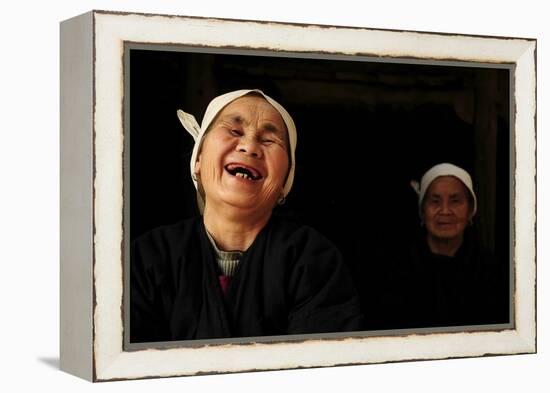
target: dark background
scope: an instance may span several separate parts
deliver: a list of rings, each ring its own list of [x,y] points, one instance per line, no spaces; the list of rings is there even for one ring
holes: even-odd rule
[[[494,252],[501,263],[509,263],[510,197],[510,69],[486,67],[384,63],[374,61],[328,60],[286,57],[193,53],[188,52],[130,49],[126,72],[129,77],[129,111],[125,134],[130,140],[130,235],[132,239],[152,228],[198,214],[189,169],[192,139],[181,125],[176,115],[177,108],[192,113],[200,124],[207,105],[213,97],[232,90],[258,87],[282,104],[294,118],[298,135],[295,182],[285,205],[277,208],[276,213],[316,228],[338,246],[352,270],[358,264],[382,262],[370,260],[369,256],[403,246],[419,229],[417,196],[408,183],[439,162],[451,162],[469,170],[479,199],[474,228],[482,244]]]

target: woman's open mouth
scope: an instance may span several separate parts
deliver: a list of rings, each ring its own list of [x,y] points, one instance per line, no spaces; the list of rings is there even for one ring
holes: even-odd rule
[[[252,181],[256,181],[262,179],[262,176],[259,171],[252,167],[241,164],[236,163],[232,163],[225,166],[225,170],[233,176],[241,178]]]
[[[454,222],[451,222],[446,221],[442,222],[437,222],[436,225],[443,227],[453,226],[454,224]]]

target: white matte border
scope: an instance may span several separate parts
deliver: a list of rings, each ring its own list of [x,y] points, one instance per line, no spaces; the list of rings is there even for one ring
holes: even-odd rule
[[[184,375],[206,373],[310,367],[406,360],[525,353],[536,352],[535,295],[535,225],[536,221],[535,164],[536,143],[535,126],[536,103],[535,57],[536,43],[532,40],[386,31],[338,27],[310,26],[181,17],[94,12],[95,57],[95,109],[94,113],[95,141],[94,217],[95,225],[94,248],[95,253],[94,272],[95,305],[94,316],[94,352],[95,380],[102,380]],[[125,41],[145,43],[252,48],[300,52],[372,55],[391,58],[409,58],[515,64],[515,153],[516,171],[514,175],[515,215],[515,330],[489,332],[419,334],[415,335],[324,340],[314,339],[299,343],[255,343],[251,345],[228,344],[195,348],[153,349],[123,352],[122,294],[123,290],[122,220],[123,216],[123,54]]]

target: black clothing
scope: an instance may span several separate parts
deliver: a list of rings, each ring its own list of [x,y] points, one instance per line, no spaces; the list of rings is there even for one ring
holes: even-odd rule
[[[365,328],[367,330],[458,326],[508,323],[509,315],[509,281],[508,264],[497,260],[487,251],[481,248],[468,231],[466,231],[463,243],[455,256],[451,257],[433,254],[428,247],[425,233],[419,235],[417,239],[402,250],[395,250],[386,253],[386,259],[381,259],[379,263],[371,272],[378,279],[368,278],[369,287],[360,289],[363,313],[369,316]]]
[[[465,234],[464,242],[454,257],[448,257],[431,253],[425,239],[414,244],[411,250],[410,267],[413,280],[410,288],[412,296],[409,303],[410,324],[414,327],[453,326],[508,323],[508,301],[509,295],[508,286],[507,263],[498,264],[490,253],[477,245],[469,235]]]
[[[281,221],[273,216],[244,254],[231,281],[226,297],[222,293],[218,279],[219,274],[214,253],[200,216],[174,225],[157,228],[135,240],[131,249],[130,318],[130,342],[144,342],[292,334],[321,333],[360,330],[362,319],[356,294],[339,252],[329,241],[311,228]]]

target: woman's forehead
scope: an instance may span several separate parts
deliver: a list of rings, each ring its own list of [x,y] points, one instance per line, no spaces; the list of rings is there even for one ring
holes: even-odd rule
[[[463,193],[467,196],[468,190],[461,180],[453,176],[440,176],[435,179],[430,185],[427,190],[427,194],[440,193],[452,194],[459,193]]]
[[[279,121],[284,124],[281,114],[263,97],[254,95],[245,95],[247,96],[240,97],[225,106],[220,113],[222,115],[226,115],[235,112],[244,115],[252,115],[258,111],[262,111],[262,114],[266,114],[275,118]]]

